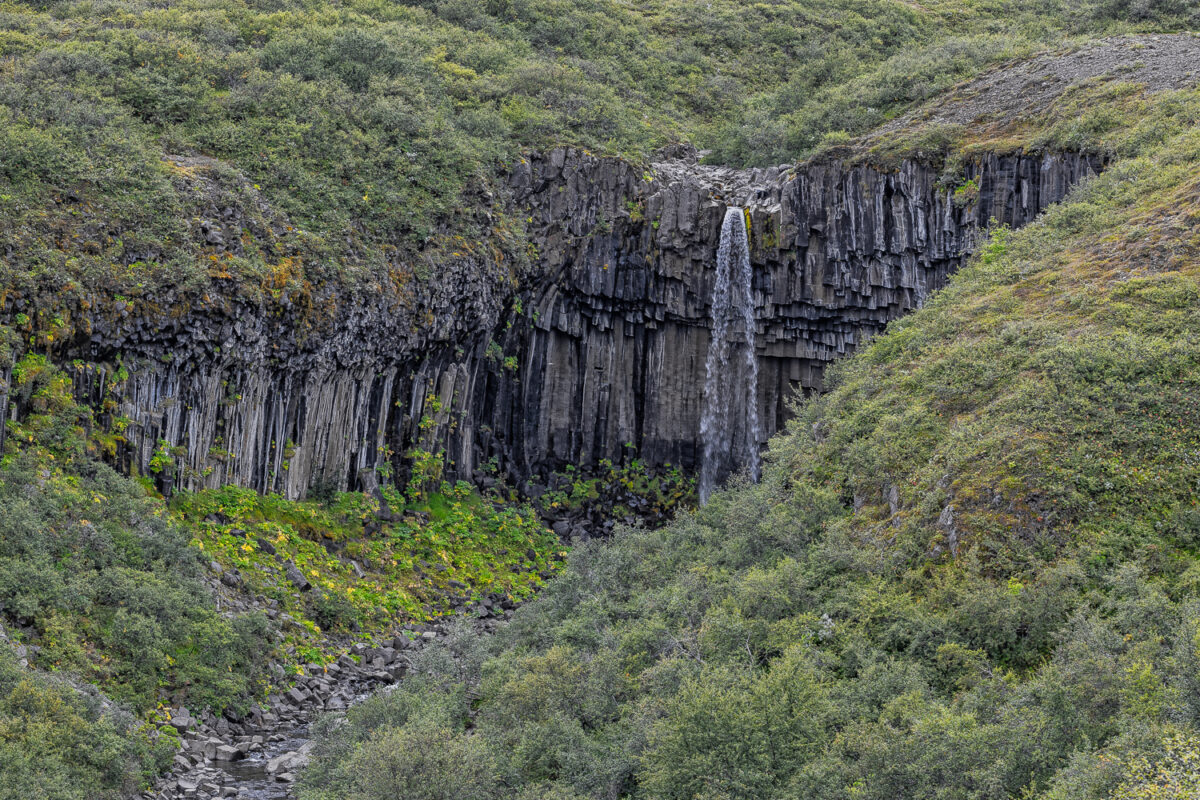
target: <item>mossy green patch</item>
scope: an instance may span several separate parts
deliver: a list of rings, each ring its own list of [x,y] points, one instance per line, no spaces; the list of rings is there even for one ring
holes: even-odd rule
[[[369,495],[343,492],[325,503],[314,501],[289,501],[277,495],[261,496],[250,490],[231,487],[177,496],[171,503],[172,511],[193,535],[193,544],[224,567],[239,570],[247,592],[276,601],[299,625],[332,633],[354,630],[364,633],[390,631],[404,623],[427,621],[453,610],[455,606],[491,595],[518,602],[530,597],[566,553],[531,509],[489,502],[466,483],[445,484],[415,504],[389,488],[383,491],[394,519],[379,520],[380,502]],[[292,565],[312,588],[301,592],[287,573]]]
[[[640,458],[632,457],[619,467],[606,458],[601,460],[595,472],[584,473],[569,465],[563,471],[551,474],[547,480],[551,487],[533,503],[547,515],[567,516],[587,513],[602,508],[605,516],[616,519],[632,516],[651,522],[668,518],[677,510],[693,506],[696,498],[696,479],[674,465],[666,464],[656,469],[648,467]]]

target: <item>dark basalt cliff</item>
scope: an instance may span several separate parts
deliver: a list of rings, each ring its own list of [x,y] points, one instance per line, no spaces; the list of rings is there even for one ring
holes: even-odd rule
[[[209,302],[181,314],[92,326],[92,337],[65,355],[88,362],[75,370],[78,393],[97,402],[111,386],[118,353],[129,376],[115,385],[117,413],[131,419],[122,456],[129,468],[145,472],[165,442],[175,449],[174,466],[161,474],[169,483],[193,488],[233,483],[298,497],[319,483],[341,488],[371,485],[378,465],[416,448],[445,454],[450,473],[468,478],[490,460],[519,479],[571,462],[586,468],[635,453],[649,463],[696,467],[715,252],[722,218],[730,204],[748,209],[759,362],[758,409],[764,439],[781,426],[794,391],[819,387],[824,367],[921,302],[964,262],[987,221],[1023,225],[1101,165],[1097,159],[1071,154],[988,156],[967,165],[951,186],[940,182],[940,171],[910,160],[893,172],[831,162],[750,172],[708,167],[681,160],[644,167],[560,148],[516,165],[495,202],[527,222],[534,268],[516,277],[493,255],[457,254],[398,303],[394,292],[364,290],[338,301],[336,321],[324,331],[300,331],[287,315],[264,313],[263,307],[209,293]]]

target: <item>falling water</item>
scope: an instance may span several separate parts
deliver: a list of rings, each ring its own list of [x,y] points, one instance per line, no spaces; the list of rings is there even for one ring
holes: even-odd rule
[[[703,446],[699,491],[701,504],[706,503],[714,488],[735,469],[743,466],[755,480],[759,473],[759,429],[757,407],[757,361],[755,347],[755,326],[749,246],[743,209],[730,207],[725,214],[717,254],[717,271],[711,306],[712,324],[710,345],[706,360],[705,390],[700,432]],[[731,341],[731,335],[740,334],[740,341]],[[731,323],[741,329],[731,331]]]

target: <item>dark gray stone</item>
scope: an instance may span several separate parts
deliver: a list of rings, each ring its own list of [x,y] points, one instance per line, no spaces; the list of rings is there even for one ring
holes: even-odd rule
[[[299,591],[304,592],[310,591],[313,588],[307,579],[294,563],[288,561],[285,572],[288,579]]]
[[[317,320],[282,302],[210,293],[208,299],[148,296],[139,308],[164,308],[160,316],[115,316],[99,297],[79,314],[78,325],[93,335],[55,355],[86,364],[70,371],[81,399],[100,396],[119,355],[130,375],[117,389],[121,414],[130,418],[123,457],[145,475],[160,439],[182,448],[176,487],[194,489],[234,484],[299,498],[319,482],[343,490],[373,483],[380,452],[446,451],[448,477],[470,477],[495,456],[503,473],[536,494],[546,488],[525,479],[571,462],[589,470],[606,458],[620,464],[632,447],[647,464],[696,467],[716,249],[721,221],[729,205],[748,208],[758,360],[758,415],[764,441],[787,419],[790,396],[820,387],[825,369],[939,289],[977,247],[980,229],[991,220],[1020,227],[1102,165],[1098,158],[1073,153],[980,155],[947,181],[938,167],[908,160],[889,171],[830,160],[750,171],[703,166],[688,158],[646,166],[559,147],[524,159],[486,201],[526,226],[524,241],[493,243],[446,257],[398,291],[348,287],[334,280],[313,287],[310,306],[329,310]],[[955,198],[954,189],[969,179],[980,189],[967,203]],[[312,586],[290,567],[287,577],[304,591]],[[15,297],[10,313],[29,310]]]
[[[244,753],[238,748],[231,745],[224,744],[216,747],[215,752],[214,759],[218,761],[229,762],[240,760],[244,757]]]

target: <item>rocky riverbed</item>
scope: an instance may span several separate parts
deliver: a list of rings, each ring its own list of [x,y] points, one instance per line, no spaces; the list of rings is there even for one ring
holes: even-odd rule
[[[408,626],[383,643],[356,642],[334,662],[326,665],[308,664],[290,687],[269,697],[265,708],[256,709],[243,720],[234,721],[208,712],[194,717],[185,709],[177,709],[170,722],[180,734],[181,744],[172,769],[142,796],[147,800],[208,800],[212,798],[240,798],[244,800],[281,800],[292,796],[297,774],[309,761],[308,725],[320,714],[343,711],[375,692],[400,680],[413,666],[415,653],[446,635],[453,621],[441,621],[428,625]],[[471,620],[480,635],[492,634],[512,612],[504,611],[501,617]]]

